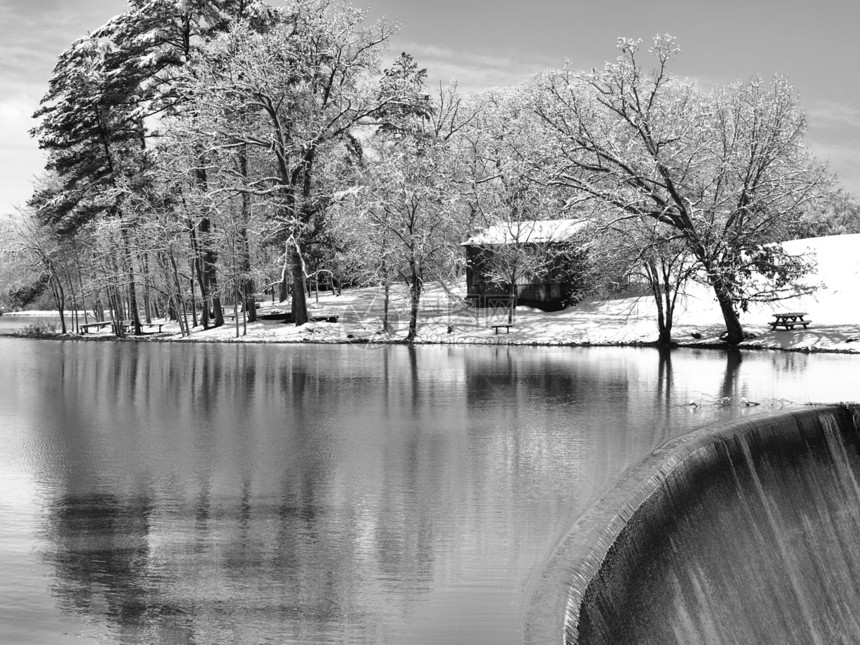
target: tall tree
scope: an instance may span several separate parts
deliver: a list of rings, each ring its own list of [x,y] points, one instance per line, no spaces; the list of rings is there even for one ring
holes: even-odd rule
[[[598,213],[594,218],[591,240],[588,245],[589,255],[593,263],[591,274],[592,286],[599,291],[611,291],[632,280],[638,285],[644,281],[656,306],[658,335],[657,345],[663,347],[671,345],[676,305],[686,286],[696,273],[699,265],[675,229],[652,218],[628,218],[618,221],[611,217],[607,223]]]
[[[357,200],[356,224],[360,232],[379,241],[378,260],[387,285],[388,276],[398,273],[409,288],[409,318],[407,342],[415,341],[422,293],[427,281],[451,279],[459,267],[461,242],[466,230],[460,185],[462,172],[460,163],[462,139],[458,136],[475,114],[464,109],[455,87],[441,89],[431,111],[419,111],[398,120],[397,127],[379,129],[372,139],[365,174],[365,185]]]
[[[25,264],[36,271],[49,286],[60,321],[62,334],[67,333],[67,298],[72,296],[74,313],[73,326],[77,330],[77,301],[74,263],[70,261],[70,254],[63,247],[68,238],[62,237],[31,210],[21,210],[14,220],[2,226],[0,231],[9,247],[0,250],[11,261]]]
[[[737,344],[744,338],[737,307],[746,301],[742,268],[761,263],[766,275],[773,267],[790,266],[791,262],[771,262],[779,251],[766,245],[779,238],[828,180],[824,170],[812,160],[804,145],[806,121],[799,108],[797,95],[784,79],[777,76],[769,85],[756,78],[704,93],[693,83],[678,80],[670,74],[670,63],[680,50],[671,36],[656,37],[650,50],[656,65],[649,73],[638,61],[639,42],[619,38],[620,57],[601,70],[577,74],[568,69],[547,72],[536,81],[534,109],[555,139],[551,160],[555,173],[554,182],[597,202],[620,217],[651,218],[676,230],[703,270],[719,304],[725,322],[727,343]]]
[[[30,202],[44,220],[61,233],[73,232],[99,216],[118,218],[122,223],[120,241],[123,267],[127,280],[135,333],[140,334],[140,322],[137,307],[136,280],[130,240],[130,229],[133,223],[125,214],[125,203],[130,195],[140,190],[147,180],[145,155],[140,145],[143,136],[141,119],[124,100],[124,95],[108,89],[105,57],[111,43],[89,36],[78,41],[59,58],[47,93],[35,115],[41,122],[33,131],[41,148],[48,151],[48,169],[55,173],[58,181],[36,192]]]
[[[93,35],[115,44],[106,57],[107,85],[113,93],[123,96],[125,102],[134,106],[142,122],[161,123],[165,117],[181,111],[187,100],[184,85],[176,81],[196,50],[240,19],[260,30],[269,22],[271,8],[257,0],[131,0],[131,10],[112,20]],[[212,241],[213,213],[206,208],[208,201],[199,201],[200,211],[192,215],[192,225],[189,230],[203,303],[202,324],[208,328],[211,312],[216,327],[224,323],[218,288],[218,257]],[[204,193],[211,189],[206,152],[199,149],[190,179],[195,189]]]
[[[385,107],[399,100],[396,93],[381,92],[371,82],[378,74],[378,54],[394,30],[385,23],[365,27],[363,11],[329,0],[296,0],[276,12],[271,29],[261,32],[244,23],[235,25],[229,33],[213,42],[197,60],[188,82],[195,99],[195,111],[192,117],[200,136],[208,137],[208,149],[243,149],[267,162],[268,172],[257,178],[242,177],[239,172],[232,189],[258,196],[268,203],[269,216],[287,258],[292,286],[292,310],[297,326],[308,321],[304,287],[306,254],[319,229],[333,190],[319,179],[326,155],[353,145],[356,126],[373,121]]]

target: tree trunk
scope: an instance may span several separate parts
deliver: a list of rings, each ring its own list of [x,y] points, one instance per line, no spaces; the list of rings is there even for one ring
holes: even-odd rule
[[[63,288],[59,278],[54,275],[51,275],[50,282],[55,301],[56,306],[60,320],[62,334],[66,334],[67,332],[64,309],[65,300]]]
[[[732,300],[725,285],[720,281],[716,280],[712,285],[724,319],[726,330],[725,342],[731,345],[736,345],[744,340],[744,333]]]
[[[386,276],[384,284],[383,321],[382,331],[387,334],[391,331],[391,327],[389,319],[390,295],[390,284],[388,279]]]
[[[140,260],[142,265],[143,289],[143,305],[146,323],[152,325],[152,317],[153,303],[151,286],[152,284],[152,279],[150,275],[149,262],[148,254],[144,253],[140,255]]]
[[[241,294],[237,292],[236,296],[234,299],[233,308],[233,312],[235,327],[235,337],[239,339],[239,324],[240,326],[239,317],[238,302],[241,296]]]
[[[284,302],[288,298],[290,291],[290,283],[287,277],[287,273],[285,272],[279,284],[279,302]],[[273,300],[274,298],[274,285],[273,287]]]
[[[671,334],[673,319],[673,304],[671,287],[667,284],[661,282],[659,278],[660,274],[654,264],[646,266],[646,269],[652,294],[654,299],[657,311],[658,336],[657,343],[658,347],[667,347],[671,345]]]
[[[243,306],[247,321],[254,322],[257,320],[256,307],[256,302],[254,296],[254,281],[250,278],[245,278],[242,283],[242,288]]]
[[[251,258],[250,245],[248,237],[248,229],[251,213],[251,195],[244,191],[241,195],[241,218],[242,224],[239,232],[240,242],[242,285],[243,308],[245,312],[245,321],[255,322],[257,318],[256,311],[256,304],[254,298],[254,283],[251,277]],[[247,144],[243,143],[240,147],[238,152],[240,172],[247,186],[248,180]]]
[[[203,304],[202,324],[204,328],[208,328],[210,315],[214,318],[213,326],[218,327],[223,325],[223,312],[218,294],[217,266],[217,253],[212,247],[211,235],[212,223],[208,213],[204,212],[196,229],[199,233],[199,238],[195,233],[195,227],[191,228],[193,245],[195,245],[195,256],[198,262],[197,269]],[[208,178],[205,168],[200,167],[195,172],[196,179],[200,189],[204,192],[208,192]]]
[[[195,227],[191,231],[192,247],[194,250],[193,265],[194,269],[192,274],[196,274],[198,284],[200,289],[201,311],[201,315],[200,324],[204,329],[208,329],[210,325],[210,309],[211,305],[210,292],[208,281],[209,275],[204,267],[203,252]]]
[[[657,345],[661,347],[667,346],[671,344],[671,321],[670,314],[666,310],[663,298],[663,294],[659,285],[652,285],[652,292],[655,302],[657,310],[658,336]]]
[[[296,326],[302,325],[308,322],[307,306],[305,292],[304,273],[300,249],[296,245],[292,245],[290,252],[290,259],[292,270],[292,305],[291,309],[293,316],[294,322]]]
[[[668,347],[672,345],[671,327],[667,326],[664,324],[660,326],[658,335],[657,344],[660,347]]]
[[[82,309],[83,307],[84,324],[89,324],[86,300],[86,291],[84,287],[83,278],[82,279],[83,273],[78,250],[74,234],[71,238],[77,272],[78,284]]]
[[[63,263],[66,269],[66,282],[67,282],[72,303],[72,314],[71,319],[73,332],[78,333],[80,332],[79,312],[77,296],[75,292],[74,285],[68,265],[64,258]]]
[[[101,322],[105,322],[105,317],[104,304],[102,298],[102,294],[101,290],[97,290],[93,295],[93,308],[94,314],[96,321]]]
[[[736,345],[744,340],[744,335],[728,286],[720,275],[719,271],[715,269],[713,261],[706,257],[704,249],[699,246],[693,249],[696,255],[705,270],[709,283],[712,287],[723,316],[726,329],[725,336],[725,342],[731,345]]]
[[[170,267],[172,271],[171,276],[175,293],[176,320],[178,321],[180,328],[180,332],[182,336],[190,336],[190,331],[188,323],[185,301],[182,294],[181,283],[175,258],[171,252],[168,257],[170,263]]]
[[[133,262],[133,255],[130,242],[128,238],[128,232],[125,227],[122,227],[122,239],[124,248],[123,261],[126,265],[125,269],[128,281],[129,306],[131,318],[135,335],[141,335],[142,332],[138,308],[136,288],[136,281]]]
[[[212,290],[212,302],[214,319],[213,324],[214,327],[219,327],[224,325],[223,308],[218,292],[217,277],[214,265],[210,265],[210,275],[209,279],[210,287]]]
[[[409,285],[410,291],[410,316],[408,332],[406,340],[410,344],[414,342],[417,336],[417,322],[418,318],[422,283],[416,266],[414,261],[410,261],[411,275],[411,280]]]

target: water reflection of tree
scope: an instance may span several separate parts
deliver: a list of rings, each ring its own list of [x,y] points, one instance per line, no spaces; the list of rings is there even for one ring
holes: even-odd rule
[[[526,527],[541,527],[539,531],[525,538],[539,543],[555,529],[551,522],[579,513],[622,465],[641,454],[642,433],[630,433],[633,426],[631,398],[636,396],[636,378],[631,378],[629,362],[619,360],[614,350],[584,352],[570,349],[526,350],[522,348],[500,348],[466,353],[466,381],[468,432],[475,447],[469,472],[480,478],[471,484],[481,494],[480,509],[515,507],[517,511],[509,515],[511,526],[498,525],[495,529],[521,536]],[[531,496],[540,496],[541,503],[522,503]]]
[[[672,352],[671,348],[665,347],[660,347],[658,350],[657,396],[658,400],[662,400],[666,408],[672,405],[672,397],[674,386],[672,364]]]
[[[675,391],[674,376],[672,364],[672,349],[668,347],[657,347],[658,359],[656,386],[656,401],[653,425],[655,433],[651,448],[655,448],[663,443],[673,435],[673,428],[676,422],[675,415],[677,406],[674,402]]]
[[[726,351],[726,365],[720,391],[719,399],[728,400],[738,400],[743,393],[738,391],[739,379],[739,372],[743,359],[742,351],[737,349],[730,349]]]
[[[132,499],[124,499],[109,493],[94,493],[87,495],[61,497],[52,504],[47,514],[46,531],[51,547],[43,556],[53,567],[56,574],[53,590],[58,599],[60,608],[73,614],[106,619],[111,633],[143,640],[169,634],[172,642],[179,637],[191,639],[191,627],[186,616],[188,608],[173,604],[154,592],[149,543],[150,521],[152,510],[150,499],[145,495]]]
[[[468,493],[474,483],[462,471],[466,419],[461,400],[451,408],[449,362],[436,353],[397,347],[339,363],[326,359],[319,348],[304,358],[292,348],[179,348],[169,353],[157,347],[141,346],[133,352],[86,356],[87,372],[55,376],[67,387],[66,398],[82,416],[72,418],[61,404],[54,409],[58,450],[72,457],[50,475],[58,495],[46,508],[44,558],[52,566],[60,607],[131,642],[260,642],[268,634],[284,634],[284,640],[341,640],[346,630],[368,643],[387,639],[382,631],[403,625],[432,591],[441,562],[457,567],[464,558],[449,547],[463,539],[476,539],[473,526],[450,526],[449,507],[442,503]],[[368,396],[367,384],[378,380],[385,367],[384,403]],[[528,378],[532,388],[558,388],[536,372]],[[372,465],[361,461],[365,443],[370,441]],[[108,418],[124,419],[124,427],[106,426]],[[102,392],[109,394],[107,406],[94,405]],[[463,387],[459,371],[454,374],[455,388]]]

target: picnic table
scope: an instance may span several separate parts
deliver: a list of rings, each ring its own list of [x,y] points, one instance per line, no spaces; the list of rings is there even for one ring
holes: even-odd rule
[[[494,329],[496,335],[498,335],[501,328],[505,328],[507,334],[510,330],[513,325],[508,323],[502,323],[500,324],[494,324],[490,327]]]
[[[805,330],[812,321],[804,318],[808,314],[805,312],[782,312],[773,314],[775,320],[769,323],[774,332],[779,326],[787,330],[793,330],[795,326],[802,326]]]

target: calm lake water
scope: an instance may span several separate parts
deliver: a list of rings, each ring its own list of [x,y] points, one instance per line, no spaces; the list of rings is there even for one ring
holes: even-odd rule
[[[555,543],[577,516],[629,466],[670,437],[706,423],[798,403],[859,399],[858,357],[757,352],[677,351],[666,355],[650,349],[491,348],[215,345],[38,341],[0,337],[0,643],[298,643],[519,644],[528,597]],[[757,407],[738,406],[741,396],[763,404]]]

